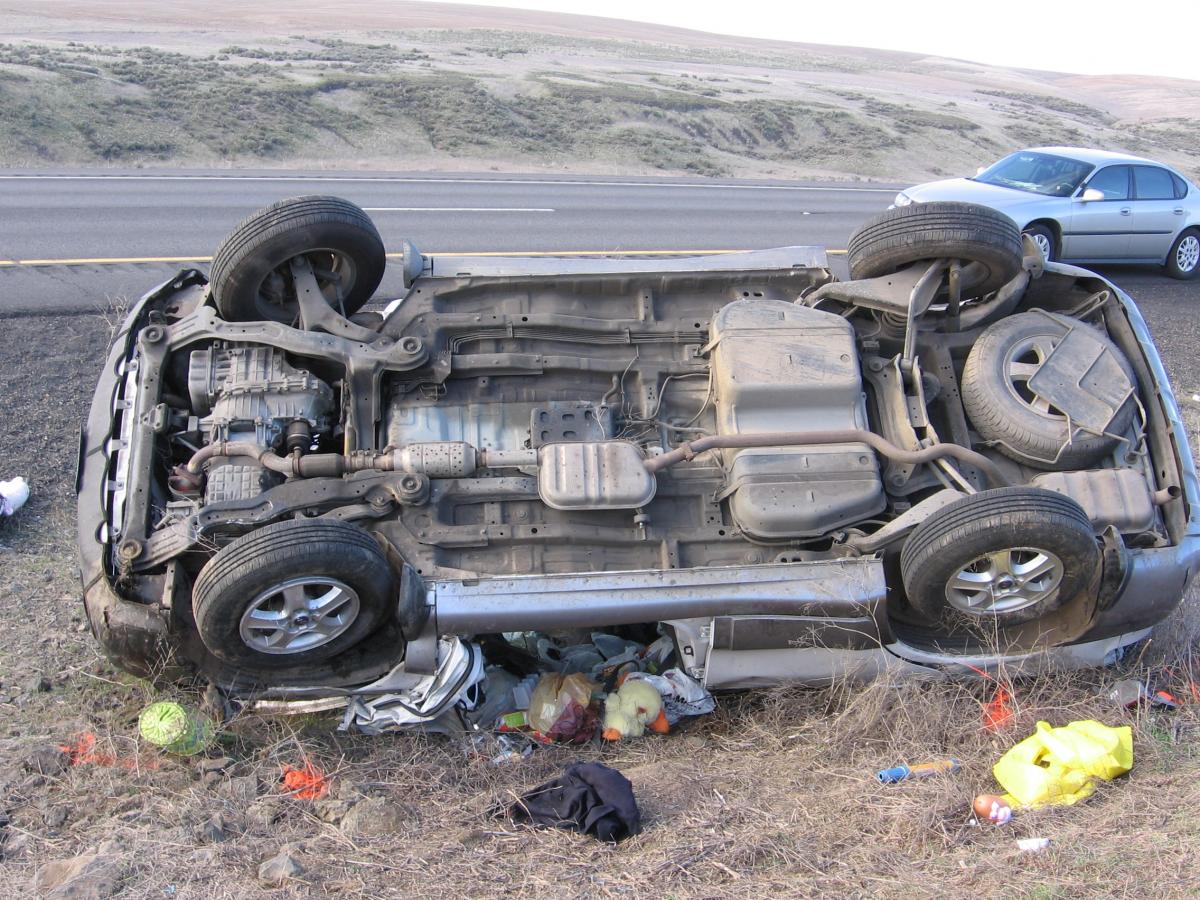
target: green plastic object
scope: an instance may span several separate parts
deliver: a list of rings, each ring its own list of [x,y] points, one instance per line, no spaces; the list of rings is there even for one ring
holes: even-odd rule
[[[168,701],[152,703],[139,716],[139,732],[145,740],[172,754],[187,756],[202,752],[213,740],[213,726],[208,717],[179,703]]]

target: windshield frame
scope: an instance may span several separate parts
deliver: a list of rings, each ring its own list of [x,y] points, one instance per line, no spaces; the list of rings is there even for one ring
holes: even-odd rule
[[[966,179],[977,183],[1009,189],[1049,198],[1067,198],[1075,195],[1097,169],[1096,164],[1073,157],[1035,150],[1020,150],[1009,154],[989,166],[984,171]],[[1031,182],[1020,182],[1006,179],[986,180],[989,175],[1016,158],[1024,156],[1033,156],[1058,162],[1075,164],[1081,167],[1081,173],[1069,191],[1061,192],[1053,190],[1039,190],[1037,185]]]

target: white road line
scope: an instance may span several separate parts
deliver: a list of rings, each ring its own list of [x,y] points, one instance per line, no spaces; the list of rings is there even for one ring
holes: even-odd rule
[[[89,175],[5,174],[0,176],[0,180],[68,180],[91,181],[117,180],[172,181],[211,181],[218,180],[270,182],[274,181],[315,183],[319,182],[443,184],[501,184],[557,186],[647,187],[693,189],[810,192],[842,192],[894,194],[896,189],[834,186],[782,185],[615,181],[461,178],[318,176],[285,175],[273,176],[210,175]]]
[[[512,207],[508,208],[488,207],[363,207],[364,211],[371,212],[491,212],[514,213],[553,213],[557,211],[553,208],[522,208]]]

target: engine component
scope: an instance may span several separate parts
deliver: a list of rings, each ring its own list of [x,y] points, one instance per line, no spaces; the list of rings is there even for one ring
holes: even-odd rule
[[[567,442],[544,445],[539,451],[538,490],[542,502],[555,509],[574,510],[634,509],[648,504],[656,494],[657,478],[646,469],[641,451],[633,443],[622,441],[602,441],[598,442]]]
[[[868,427],[852,326],[840,316],[778,300],[756,299],[731,302],[714,317],[710,336],[718,434],[725,437],[785,432],[864,430]],[[830,445],[723,450],[728,477],[725,492],[733,519],[748,536],[766,540],[819,535],[882,510],[885,502],[875,454],[865,443],[850,442]]]
[[[1145,477],[1142,473],[1130,468],[1047,473],[1034,477],[1032,485],[1067,496],[1079,504],[1098,531],[1113,525],[1119,533],[1127,534],[1145,531],[1153,527],[1155,519],[1154,501]]]
[[[317,431],[328,428],[334,393],[327,384],[306,371],[294,367],[287,362],[282,351],[266,346],[218,346],[210,349],[192,351],[189,362],[188,389],[194,413],[201,416],[200,427],[208,432],[209,440],[250,441],[262,447],[275,447],[290,424],[301,420]]]
[[[208,472],[205,487],[205,503],[211,503],[254,498],[280,479],[256,461],[248,464],[242,464],[235,462],[220,462],[213,465]]]

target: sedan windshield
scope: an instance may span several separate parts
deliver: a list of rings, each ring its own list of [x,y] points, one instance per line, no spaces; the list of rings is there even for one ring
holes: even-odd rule
[[[1091,164],[1060,156],[1021,150],[1004,158],[970,180],[1048,196],[1061,197],[1070,196],[1093,168]]]

